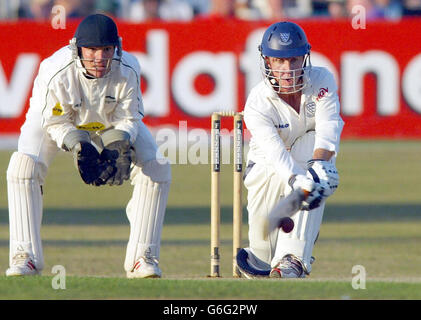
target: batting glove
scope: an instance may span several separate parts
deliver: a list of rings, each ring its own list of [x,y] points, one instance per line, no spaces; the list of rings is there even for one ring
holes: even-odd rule
[[[324,196],[327,197],[331,195],[335,192],[338,187],[339,183],[339,175],[337,170],[335,166],[331,161],[327,161],[320,159],[311,159],[308,163],[308,176],[311,176],[314,181],[319,184],[325,189]]]
[[[301,205],[301,210],[305,210],[307,211],[312,210],[319,207],[321,202],[323,198],[324,189],[320,184],[316,183],[310,178],[306,176],[302,175],[295,175],[290,178],[289,183],[293,190],[301,189],[306,196]]]

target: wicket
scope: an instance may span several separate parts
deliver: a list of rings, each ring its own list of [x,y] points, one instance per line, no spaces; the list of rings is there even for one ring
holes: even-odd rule
[[[242,230],[242,187],[243,157],[244,140],[243,135],[243,112],[223,111],[221,112],[213,112],[211,120],[211,146],[212,150],[211,157],[211,272],[210,277],[220,277],[220,252],[219,254],[220,241],[220,181],[219,181],[221,169],[221,139],[220,134],[222,117],[233,117],[234,125],[234,140],[233,147],[234,151],[233,190],[233,277],[241,277],[236,262],[236,255],[241,248]]]

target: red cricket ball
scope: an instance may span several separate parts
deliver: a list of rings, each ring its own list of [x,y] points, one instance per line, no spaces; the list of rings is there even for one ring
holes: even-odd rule
[[[285,233],[289,233],[293,230],[294,226],[294,222],[291,218],[287,217],[283,217],[279,222],[279,228],[283,228],[282,229]]]

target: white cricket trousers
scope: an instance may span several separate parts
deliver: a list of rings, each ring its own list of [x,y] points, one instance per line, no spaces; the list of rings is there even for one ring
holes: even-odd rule
[[[269,237],[264,233],[265,227],[264,225],[270,212],[280,200],[291,192],[291,188],[276,172],[273,166],[267,164],[255,163],[244,179],[244,184],[248,191],[247,199],[248,201],[247,205],[249,226],[249,248],[256,258],[254,262],[258,264],[257,266],[263,269],[274,267],[286,254],[293,254],[303,261],[307,273],[311,272],[311,257],[315,241],[317,238],[321,223],[324,209],[324,200],[320,207],[310,211],[299,211],[292,218],[295,225],[293,230],[289,233],[284,233],[281,228],[274,237]],[[296,161],[305,169],[307,161],[312,158],[314,145],[314,132],[309,132],[295,142],[291,150],[291,154]]]

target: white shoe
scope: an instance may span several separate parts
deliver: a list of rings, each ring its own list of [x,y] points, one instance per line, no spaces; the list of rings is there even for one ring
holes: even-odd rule
[[[40,271],[38,271],[33,260],[28,253],[24,252],[20,252],[15,255],[12,260],[11,266],[6,271],[6,276],[17,276],[40,275]]]
[[[162,272],[158,265],[158,261],[156,259],[149,257],[144,257],[146,256],[139,258],[136,262],[132,270],[127,272],[127,278],[160,278],[162,274]]]
[[[282,258],[282,259],[271,271],[269,276],[272,278],[305,278],[305,274],[302,262],[298,258],[293,255],[289,254]]]

